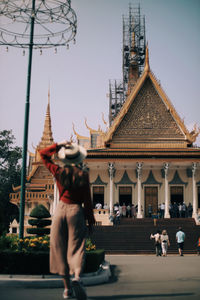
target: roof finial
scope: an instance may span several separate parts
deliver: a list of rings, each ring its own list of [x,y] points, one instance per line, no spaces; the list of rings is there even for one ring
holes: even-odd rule
[[[144,72],[149,72],[150,71],[149,60],[149,55],[148,44],[147,42],[146,48],[145,61]]]
[[[48,93],[48,104],[50,104],[50,84],[49,82]]]

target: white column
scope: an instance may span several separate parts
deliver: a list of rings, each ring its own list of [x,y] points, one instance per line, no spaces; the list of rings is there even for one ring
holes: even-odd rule
[[[169,207],[169,200],[168,185],[168,175],[169,167],[169,163],[165,163],[164,165],[165,179],[165,211],[164,218],[170,218]]]
[[[138,195],[138,209],[137,218],[142,218],[143,216],[143,214],[141,208],[141,182],[142,172],[142,168],[143,164],[141,163],[137,163],[137,179]]]
[[[110,199],[109,209],[110,211],[110,215],[113,215],[113,179],[115,174],[115,170],[114,163],[108,163],[108,169],[110,181],[110,191],[109,195]]]
[[[192,166],[192,185],[193,201],[193,213],[192,217],[195,218],[197,218],[197,200],[196,185],[196,181],[195,174],[196,176],[197,163],[193,163]]]

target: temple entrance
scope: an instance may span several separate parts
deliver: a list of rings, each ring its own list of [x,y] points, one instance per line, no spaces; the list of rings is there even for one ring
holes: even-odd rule
[[[172,206],[176,201],[177,206],[178,205],[183,203],[183,187],[181,186],[171,186],[170,190],[171,198],[171,202]]]
[[[121,206],[125,203],[126,206],[131,205],[132,205],[132,187],[119,187],[119,205]]]
[[[98,186],[100,187],[93,187],[93,207],[95,207],[97,203],[100,203],[102,205],[102,209],[104,205],[104,187],[102,186]]]
[[[158,188],[156,187],[145,187],[145,217],[149,217],[149,206],[153,207],[152,208],[152,214],[157,214],[158,210]]]

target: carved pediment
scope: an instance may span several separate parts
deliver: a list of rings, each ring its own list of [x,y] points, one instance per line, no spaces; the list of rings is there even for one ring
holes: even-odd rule
[[[173,117],[170,111],[165,104],[155,88],[150,78],[147,77],[142,87],[134,100],[130,106],[127,112],[116,130],[113,135],[113,142],[117,141],[119,138],[125,140],[129,138],[136,140],[145,139],[150,139],[148,140],[156,139],[160,140],[165,139],[184,139],[184,135],[176,122]]]

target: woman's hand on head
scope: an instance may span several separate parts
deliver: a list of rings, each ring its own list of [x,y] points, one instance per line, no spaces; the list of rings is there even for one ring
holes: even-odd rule
[[[68,140],[64,140],[56,144],[61,147],[63,146],[66,147],[71,145],[71,142],[67,141]]]

